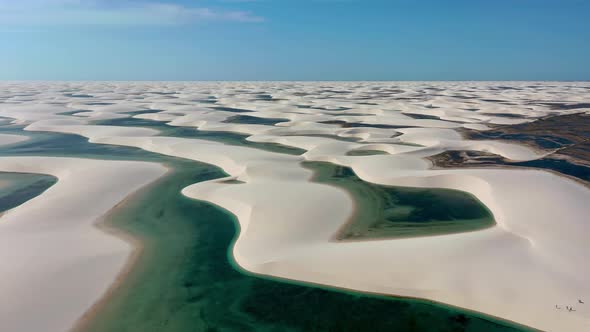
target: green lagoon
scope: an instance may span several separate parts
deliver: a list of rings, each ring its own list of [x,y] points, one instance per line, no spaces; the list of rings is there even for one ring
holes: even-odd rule
[[[24,173],[0,172],[0,213],[16,207],[41,194],[50,187],[57,182],[57,178],[49,175]]]
[[[387,152],[379,150],[362,150],[358,149],[360,150],[352,150],[346,153],[347,156],[363,156],[380,155],[384,155],[388,154]]]
[[[199,130],[193,127],[186,127],[172,126],[168,125],[164,122],[146,119],[130,118],[123,118],[121,119],[116,119],[96,121],[96,125],[105,125],[150,128],[160,131],[159,136],[165,136],[191,138],[215,141],[221,143],[232,145],[244,146],[268,151],[293,155],[300,155],[306,152],[306,150],[277,143],[259,143],[246,140],[249,135],[231,132],[217,131],[209,131]]]
[[[127,276],[91,319],[82,327],[84,331],[383,331],[520,331],[528,329],[482,315],[447,306],[416,300],[366,294],[254,275],[244,271],[235,265],[231,255],[231,249],[239,228],[234,215],[210,203],[188,199],[180,194],[181,189],[196,182],[224,177],[224,173],[217,167],[197,162],[164,156],[134,148],[87,143],[86,139],[75,135],[26,132],[33,140],[0,149],[0,155],[29,155],[62,156],[109,159],[145,160],[164,163],[174,171],[133,195],[108,216],[107,225],[132,235],[143,243],[143,250]],[[13,126],[0,130],[17,131]]]
[[[438,188],[416,188],[378,185],[361,180],[351,168],[325,162],[305,162],[304,166],[315,171],[314,182],[334,185],[348,191],[357,203],[355,213],[350,222],[342,228],[337,236],[338,240],[361,240],[385,238],[396,238],[437,235],[478,230],[493,226],[495,222],[492,213],[474,196],[462,191]]]

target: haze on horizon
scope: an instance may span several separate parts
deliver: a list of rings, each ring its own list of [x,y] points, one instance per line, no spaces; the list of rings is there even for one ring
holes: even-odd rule
[[[590,0],[503,0],[493,1],[383,0],[136,0],[0,0],[0,80],[590,80],[590,74]]]

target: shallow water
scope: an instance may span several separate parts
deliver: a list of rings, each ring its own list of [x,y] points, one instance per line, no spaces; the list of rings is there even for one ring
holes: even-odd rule
[[[239,113],[243,113],[254,112],[253,110],[249,110],[245,109],[235,108],[219,106],[214,106],[216,107],[211,107],[211,109],[223,111],[228,112]]]
[[[25,142],[2,149],[2,155],[47,155],[113,159],[131,159],[163,162],[176,170],[131,197],[110,215],[108,224],[141,239],[144,245],[144,251],[127,277],[113,295],[84,329],[90,331],[361,331],[369,329],[373,331],[511,331],[519,329],[466,311],[419,301],[366,295],[253,276],[235,266],[228,251],[236,234],[237,224],[234,216],[210,203],[192,200],[181,195],[179,190],[193,183],[226,176],[219,168],[201,163],[163,156],[133,148],[94,144],[76,135],[27,133],[35,137],[33,142]]]
[[[252,116],[244,115],[237,115],[228,118],[221,123],[251,124],[254,124],[274,126],[278,123],[284,122],[288,122],[288,119],[280,118],[264,118]]]
[[[192,127],[180,127],[167,125],[166,122],[145,119],[129,118],[107,120],[97,121],[96,124],[105,125],[152,128],[160,131],[159,136],[164,136],[190,138],[209,140],[231,145],[245,146],[268,151],[273,152],[295,155],[300,155],[306,152],[306,150],[276,143],[264,143],[254,142],[247,140],[248,135],[230,132],[218,131],[205,131]]]
[[[357,205],[355,214],[349,223],[345,225],[336,237],[341,240],[363,240],[383,238],[393,238],[437,235],[478,230],[493,226],[495,222],[492,213],[474,196],[462,191],[437,188],[412,188],[408,187],[379,185],[361,180],[351,168],[325,162],[305,162],[304,166],[315,171],[314,181],[337,186],[348,191],[353,197]]]
[[[4,212],[20,205],[38,196],[57,182],[57,178],[49,175],[24,173],[0,172],[0,212]]]
[[[462,311],[414,301],[362,295],[358,293],[335,291],[251,276],[240,272],[228,258],[228,251],[234,238],[237,224],[233,216],[211,204],[186,198],[179,193],[180,189],[192,183],[220,176],[221,173],[211,172],[210,166],[197,163],[175,164],[177,172],[159,181],[130,200],[111,216],[111,225],[139,237],[145,245],[144,253],[135,268],[115,295],[86,329],[90,331],[124,331],[131,327],[135,330],[149,331],[362,331],[369,327],[373,331],[508,331],[513,329],[489,320],[467,314]]]
[[[363,156],[380,155],[384,155],[388,154],[387,152],[379,150],[352,150],[346,153],[347,156]]]

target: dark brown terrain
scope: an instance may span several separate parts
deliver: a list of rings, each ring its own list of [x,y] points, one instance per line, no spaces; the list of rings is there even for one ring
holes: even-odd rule
[[[590,183],[590,114],[578,113],[577,114],[561,115],[545,117],[532,122],[515,125],[496,126],[487,131],[480,131],[462,128],[461,132],[467,139],[476,140],[499,140],[526,145],[548,153],[545,157],[537,160],[522,162],[511,161],[495,154],[476,151],[449,151],[430,157],[431,160],[436,167],[477,167],[503,165],[549,169]]]

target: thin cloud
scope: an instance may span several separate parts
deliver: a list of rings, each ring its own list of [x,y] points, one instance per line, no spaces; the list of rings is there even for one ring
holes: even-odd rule
[[[193,7],[176,4],[157,2],[148,2],[124,1],[118,2],[94,0],[36,0],[12,1],[0,0],[0,25],[166,25],[187,24],[203,22],[237,22],[252,23],[261,22],[265,19],[248,11],[233,10],[221,8]]]

